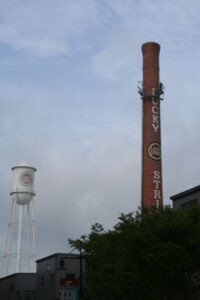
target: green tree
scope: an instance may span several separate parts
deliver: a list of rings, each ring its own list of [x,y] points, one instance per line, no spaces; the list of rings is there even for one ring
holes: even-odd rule
[[[175,210],[168,207],[161,209],[155,209],[140,211],[135,213],[123,214],[119,217],[119,221],[112,230],[105,231],[102,225],[97,223],[93,225],[89,234],[77,240],[69,240],[70,245],[78,250],[82,250],[86,265],[85,278],[88,288],[88,292],[92,299],[97,300],[127,300],[140,299],[144,300],[189,299],[198,299],[195,295],[194,280],[194,274],[198,274],[200,270],[200,207],[194,206],[190,206],[192,207]]]

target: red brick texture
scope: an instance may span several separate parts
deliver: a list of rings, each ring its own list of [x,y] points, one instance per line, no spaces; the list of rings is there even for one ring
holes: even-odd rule
[[[159,207],[163,205],[162,186],[162,172],[161,151],[160,108],[160,100],[156,97],[154,97],[156,91],[158,91],[159,85],[159,58],[160,46],[156,43],[150,42],[142,45],[143,61],[143,116],[142,139],[142,196],[141,207],[150,207],[154,206]]]

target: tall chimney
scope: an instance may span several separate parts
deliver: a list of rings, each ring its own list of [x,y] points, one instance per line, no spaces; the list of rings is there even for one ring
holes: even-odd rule
[[[159,59],[160,45],[153,42],[149,42],[142,45],[143,61],[143,83],[141,89],[139,86],[139,92],[141,96],[143,104],[142,148],[142,194],[141,207],[162,207],[163,203],[162,188],[162,175],[161,152],[161,141],[160,104],[161,96],[163,93],[163,85],[159,81]]]

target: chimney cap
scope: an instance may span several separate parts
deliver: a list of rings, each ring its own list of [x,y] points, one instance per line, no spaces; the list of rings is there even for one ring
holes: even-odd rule
[[[142,51],[145,52],[154,51],[152,52],[158,51],[159,53],[160,48],[160,44],[159,44],[155,42],[147,42],[143,44],[142,47]]]

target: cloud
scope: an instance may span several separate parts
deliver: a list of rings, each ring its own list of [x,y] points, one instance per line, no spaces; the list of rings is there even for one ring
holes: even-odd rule
[[[189,2],[181,1],[147,1],[113,0],[107,1],[87,0],[83,1],[61,0],[56,1],[46,0],[41,1],[37,0],[33,1],[17,0],[8,1],[2,0],[0,4],[0,41],[10,46],[13,50],[24,51],[38,57],[48,57],[64,55],[73,55],[74,51],[95,51],[99,49],[96,59],[100,61],[105,59],[105,63],[109,61],[110,53],[107,57],[105,50],[99,47],[104,39],[109,40],[113,34],[120,33],[122,40],[119,39],[114,48],[107,46],[114,54],[113,61],[117,56],[121,58],[113,70],[114,64],[108,63],[108,65],[114,72],[118,72],[122,62],[122,58],[120,48],[130,46],[130,39],[139,44],[148,40],[156,40],[164,44],[167,38],[171,46],[175,43],[179,43],[179,47],[197,47],[197,42],[193,43],[194,39],[200,36],[198,28],[199,20],[198,16],[199,2],[195,0],[192,6]],[[125,32],[129,37],[126,42],[123,36]],[[126,66],[129,55],[124,63],[124,67]],[[97,69],[100,68],[97,62]]]
[[[127,82],[130,85],[130,78],[133,78],[136,71],[141,65],[142,60],[140,47],[144,42],[153,41],[157,42],[161,44],[161,54],[164,60],[171,58],[175,59],[182,65],[183,56],[187,55],[192,52],[198,60],[199,58],[199,48],[198,41],[200,36],[199,31],[199,17],[198,13],[200,6],[199,1],[194,1],[192,6],[189,2],[181,1],[132,1],[110,0],[108,6],[115,16],[113,23],[105,38],[101,48],[93,55],[92,64],[95,72],[105,80],[117,83]]]
[[[35,175],[35,187],[36,195],[35,200],[37,251],[39,258],[54,252],[67,252],[70,250],[67,242],[67,238],[77,238],[82,234],[88,233],[92,223],[99,222],[108,229],[117,223],[117,218],[121,212],[128,212],[135,209],[139,206],[140,190],[135,188],[140,184],[140,162],[138,150],[136,144],[129,137],[114,132],[104,136],[97,136],[90,145],[88,149],[83,149],[80,145],[72,148],[66,146],[72,142],[68,139],[61,149],[58,145],[49,145],[39,153],[35,159],[35,163],[28,161],[33,165],[37,167],[37,171]],[[6,178],[4,176],[6,207],[4,203],[1,211],[3,216],[2,237],[2,244],[3,246],[5,236],[8,213],[11,203],[8,193],[10,188],[9,183],[13,173],[7,169]]]
[[[9,2],[2,0],[0,6],[0,41],[9,45],[15,50],[23,50],[36,56],[43,57],[47,57],[57,55],[68,55],[71,50],[70,42],[78,38],[88,30],[89,28],[94,26],[95,20],[95,8],[94,1],[90,0],[82,1],[63,1],[65,0],[51,1],[47,0],[41,1],[37,0],[33,1],[15,0]]]
[[[137,81],[142,79],[142,64],[141,43],[151,40],[161,43],[160,64],[160,77],[165,86],[165,99],[162,103],[162,143],[164,203],[170,203],[169,196],[199,184],[200,167],[197,163],[200,150],[199,137],[199,101],[198,97],[199,73],[198,63],[199,59],[199,3],[195,0],[191,3],[183,1],[142,1],[123,0],[95,1],[37,0],[33,1],[17,0],[6,1],[2,0],[0,4],[0,41],[10,46],[1,46],[0,109],[1,163],[0,175],[1,183],[1,226],[4,233],[10,206],[11,167],[24,159],[37,167],[35,190],[36,221],[39,257],[58,251],[67,251],[67,237],[76,238],[89,231],[90,225],[97,221],[109,229],[115,224],[120,213],[135,210],[140,203],[141,143],[141,115],[142,105],[137,92]]]
[[[97,136],[89,152],[83,151],[80,156],[80,152],[59,151],[55,148],[48,151],[41,157],[40,166],[36,175],[36,190],[37,194],[35,202],[36,208],[37,223],[39,234],[39,246],[41,253],[47,248],[49,252],[61,249],[67,249],[67,238],[74,238],[89,231],[91,224],[99,222],[108,228],[117,222],[117,218],[121,212],[127,212],[139,206],[139,199],[138,190],[133,187],[140,183],[140,176],[136,176],[134,172],[139,173],[140,162],[137,158],[138,154],[137,149],[128,137],[124,137],[118,134],[104,136]]]
[[[137,127],[132,131],[130,121],[123,118],[128,113],[121,106],[121,102],[117,99],[114,91],[96,96],[92,93],[80,97],[80,93],[69,94],[70,102],[66,101],[66,91],[51,98],[49,95],[39,94],[26,99],[26,89],[14,90],[5,98],[1,98],[2,109],[0,114],[1,124],[0,129],[2,140],[2,155],[7,158],[2,162],[2,171],[1,181],[4,187],[1,191],[1,195],[4,199],[2,207],[2,222],[6,225],[10,206],[10,198],[8,193],[10,189],[12,175],[10,168],[24,159],[37,168],[35,188],[36,192],[35,204],[36,214],[36,228],[38,244],[38,258],[54,252],[69,250],[67,243],[67,238],[77,238],[80,234],[88,232],[91,224],[97,221],[101,223],[107,228],[113,226],[121,212],[127,212],[136,208],[139,204],[139,196],[140,190],[135,189],[135,184],[139,184],[141,176],[136,176],[135,172],[139,175],[140,155],[137,148],[138,137]],[[105,102],[102,108],[102,96]],[[21,93],[21,98],[15,98]]]
[[[139,46],[132,38],[132,33],[121,32],[119,33],[113,33],[111,37],[108,38],[104,48],[95,54],[92,60],[93,67],[96,73],[106,80],[120,83],[124,84],[125,82],[130,85],[130,81],[132,81],[137,68],[138,69],[140,61],[138,59],[140,52]]]

